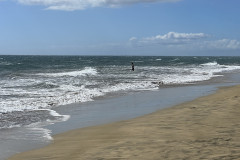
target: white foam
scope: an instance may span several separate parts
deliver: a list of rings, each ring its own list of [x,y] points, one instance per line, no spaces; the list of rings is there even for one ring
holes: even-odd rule
[[[92,98],[103,95],[103,94],[98,88],[88,89],[90,88],[85,88],[85,86],[73,86],[69,84],[69,85],[63,84],[65,85],[61,85],[59,88],[49,89],[40,89],[32,91],[27,92],[27,91],[20,89],[16,89],[4,90],[2,91],[3,95],[9,95],[14,92],[15,92],[16,97],[12,97],[3,101],[0,101],[0,112],[7,113],[5,112],[19,111],[30,110],[34,110],[45,109],[60,105],[64,105],[68,104],[81,102],[92,101]],[[18,98],[18,96],[17,95],[21,96],[22,95],[28,95],[25,97]],[[53,111],[52,114],[54,114]]]
[[[145,61],[134,61],[132,62],[139,63],[143,63]]]
[[[8,125],[10,126],[6,126],[2,127],[8,129],[21,127],[21,125]],[[1,130],[3,128],[1,127],[0,127]]]
[[[49,141],[53,140],[53,137],[50,135],[52,134],[51,130],[44,128],[41,127],[41,125],[38,127],[34,127],[32,126],[34,125],[29,125],[28,128],[31,132],[30,132],[29,136],[26,137],[26,139],[36,140]],[[34,124],[35,126],[36,124],[36,126],[40,124],[41,123],[37,124],[38,123]],[[32,137],[29,137],[30,136]]]
[[[176,58],[172,60],[169,61],[178,61],[179,59],[180,58]]]
[[[209,80],[214,77],[222,76],[222,73],[231,71],[236,70],[240,70],[240,66],[236,66],[220,65],[216,62],[212,62],[210,63],[206,63],[199,66],[186,66],[182,67],[176,66],[171,66],[159,68],[155,67],[151,67],[151,70],[155,70],[161,72],[158,74],[152,74],[146,76],[153,78],[153,81],[163,81],[165,85],[166,84],[183,84],[196,82],[201,81]]]
[[[0,65],[5,65],[6,66],[13,65],[13,63],[7,62],[0,62]]]
[[[213,66],[220,65],[215,61],[213,62],[212,62],[201,64],[203,66]]]
[[[61,117],[60,121],[67,121],[70,117],[70,115],[61,115],[55,111],[50,109],[42,109],[45,110],[49,111],[50,115],[54,116],[55,117]]]
[[[116,85],[107,87],[103,89],[101,89],[102,92],[107,93],[115,92],[120,91],[136,90],[143,90],[149,88],[147,89],[151,88],[149,89],[153,89],[157,86],[152,85],[152,83],[150,82],[145,81],[137,82],[139,81],[135,81],[131,83],[120,83]]]
[[[9,81],[4,81],[0,91],[2,96],[10,96],[10,98],[0,99],[0,112],[6,113],[6,112],[30,110],[49,109],[56,106],[74,103],[92,101],[96,97],[105,95],[112,92],[136,90],[151,90],[156,89],[156,85],[154,85],[150,82],[162,81],[166,84],[177,84],[194,83],[194,82],[207,80],[220,75],[219,73],[235,70],[240,70],[240,66],[236,66],[220,65],[215,62],[207,63],[196,66],[159,66],[138,66],[136,72],[127,72],[126,67],[118,70],[119,74],[109,72],[98,74],[95,68],[87,67],[80,71],[57,73],[49,73],[49,76],[39,80],[38,76],[32,79],[20,79]],[[19,86],[33,85],[43,83],[55,84],[60,87],[52,88],[31,88],[29,89],[18,87]],[[63,77],[55,78],[56,75],[60,76],[73,75],[91,75],[91,78],[85,77],[74,77],[68,78]],[[50,111],[52,115],[59,116],[52,111]],[[112,79],[117,80],[118,82],[111,82]],[[64,116],[63,120],[69,118]],[[97,77],[97,80],[93,79]]]
[[[55,117],[58,117],[58,119],[54,120],[48,120],[45,122],[39,122],[33,123],[24,127],[28,128],[27,129],[31,131],[30,137],[31,135],[32,137],[31,139],[35,140],[34,139],[34,138],[38,140],[48,141],[53,139],[51,135],[52,131],[43,127],[46,126],[50,124],[53,124],[57,122],[67,121],[70,117],[69,115],[61,115],[55,111],[54,110],[46,109],[40,109],[38,110],[49,111],[50,114]],[[29,138],[29,137],[30,136],[26,137]]]
[[[40,73],[36,75],[40,75],[45,76],[60,77],[67,76],[73,77],[82,76],[91,75],[95,75],[97,74],[97,70],[91,67],[86,67],[82,70],[80,70],[68,72],[52,73]]]

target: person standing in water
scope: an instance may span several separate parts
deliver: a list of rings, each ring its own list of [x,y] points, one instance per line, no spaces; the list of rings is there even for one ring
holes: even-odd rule
[[[134,71],[134,63],[132,61],[132,71]]]

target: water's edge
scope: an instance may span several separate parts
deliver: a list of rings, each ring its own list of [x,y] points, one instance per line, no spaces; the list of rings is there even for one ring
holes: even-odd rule
[[[240,74],[228,75],[228,80],[223,83],[210,83],[195,85],[161,88],[155,91],[133,92],[123,95],[103,98],[95,101],[77,104],[73,104],[59,107],[53,110],[62,115],[70,115],[70,118],[66,121],[46,126],[43,124],[36,124],[35,126],[7,129],[1,130],[0,135],[0,159],[3,160],[12,155],[21,152],[33,149],[39,148],[51,143],[51,136],[60,133],[75,129],[118,121],[125,120],[151,113],[163,108],[170,107],[183,102],[190,101],[199,97],[214,93],[218,87],[225,86],[235,85],[240,83]],[[41,139],[40,136],[45,138]]]

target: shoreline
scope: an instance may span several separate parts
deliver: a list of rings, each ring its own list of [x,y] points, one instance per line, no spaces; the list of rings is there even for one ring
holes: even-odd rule
[[[160,159],[158,158],[170,159],[232,159],[240,157],[240,128],[239,124],[240,116],[240,112],[238,108],[240,103],[240,85],[229,87],[221,87],[216,93],[198,98],[192,101],[187,102],[157,111],[137,118],[90,127],[77,129],[63,133],[54,136],[54,142],[43,148],[14,155],[8,160],[17,160],[26,159],[30,160],[35,158],[48,159],[54,160],[58,159]]]
[[[225,86],[228,84],[222,84],[203,85],[182,86],[169,88],[162,88],[158,90],[153,91],[133,92],[119,96],[107,97],[90,102],[72,104],[64,106],[59,107],[54,110],[61,115],[70,115],[70,118],[66,121],[65,121],[44,127],[45,128],[51,130],[53,136],[54,135],[75,129],[99,125],[106,124],[119,121],[132,119],[148,114],[152,113],[161,109],[171,107],[184,102],[190,101],[199,97],[210,94],[215,92],[219,86]],[[174,99],[171,97],[175,97]]]
[[[56,112],[62,115],[71,115],[69,120],[55,123],[50,125],[46,123],[17,128],[8,129],[0,133],[1,138],[0,143],[0,159],[6,159],[18,153],[40,148],[45,146],[52,142],[52,135],[54,135],[72,130],[86,127],[93,126],[131,119],[145,115],[167,107],[171,107],[178,104],[195,99],[195,98],[215,92],[219,86],[233,85],[233,83],[225,84],[227,83],[216,83],[218,84],[204,85],[197,85],[183,86],[168,88],[163,88],[153,91],[133,92],[123,95],[106,97],[92,102],[71,104],[73,105],[60,106],[55,109]],[[174,99],[170,97],[175,97]]]

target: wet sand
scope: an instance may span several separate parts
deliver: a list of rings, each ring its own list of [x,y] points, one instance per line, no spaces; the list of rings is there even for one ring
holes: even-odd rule
[[[217,93],[207,96],[169,108],[163,109],[148,115],[129,120],[117,122],[109,124],[90,127],[74,130],[54,136],[54,142],[46,147],[18,154],[10,158],[10,160],[64,160],[69,159],[73,160],[120,159],[144,159],[142,160],[151,159],[170,159],[174,160],[179,159],[226,159],[240,159],[240,86],[234,86],[232,87],[224,87],[218,90]]]

